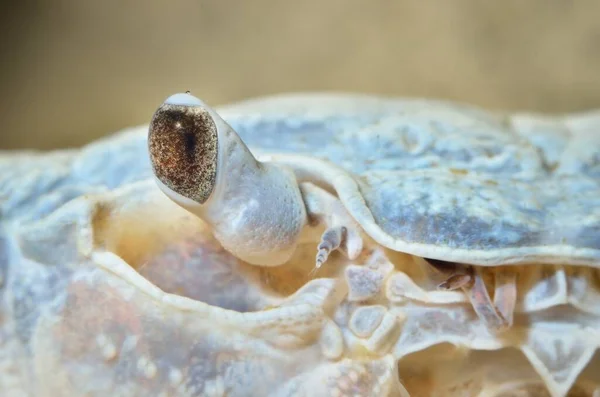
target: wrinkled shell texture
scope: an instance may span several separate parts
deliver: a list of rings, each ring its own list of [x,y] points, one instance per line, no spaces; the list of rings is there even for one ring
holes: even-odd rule
[[[387,234],[405,241],[472,252],[499,251],[507,259],[540,251],[566,259],[562,262],[509,265],[519,278],[514,326],[502,335],[491,332],[483,324],[462,292],[436,290],[439,282],[424,259],[374,245],[352,261],[335,252],[312,279],[316,245],[301,245],[288,264],[268,268],[244,264],[221,247],[202,222],[167,199],[154,184],[147,154],[147,126],[126,130],[76,151],[0,153],[0,391],[2,396],[559,396],[600,396],[600,193],[600,114],[590,113],[560,117],[521,114],[499,115],[459,104],[353,96],[306,95],[257,100],[217,109],[255,153],[304,153],[332,161],[356,175],[369,210]]]

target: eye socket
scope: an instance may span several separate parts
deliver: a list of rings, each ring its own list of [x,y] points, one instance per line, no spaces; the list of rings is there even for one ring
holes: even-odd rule
[[[148,136],[149,155],[154,173],[161,182],[176,193],[202,204],[208,199],[213,190],[216,182],[218,139],[216,126],[210,114],[200,106],[190,106],[179,104],[173,104],[166,102],[155,113],[150,124]]]

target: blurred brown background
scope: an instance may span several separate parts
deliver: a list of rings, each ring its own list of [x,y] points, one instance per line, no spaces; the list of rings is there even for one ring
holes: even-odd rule
[[[162,0],[129,1],[123,0],[48,0],[3,7],[1,44],[0,149],[32,147],[44,149],[79,145],[124,127],[146,123],[163,99],[174,92],[189,90],[214,105],[250,97],[289,91],[338,90],[405,96],[435,97],[469,102],[494,109],[514,109],[559,112],[600,107],[600,1],[519,0],[503,1],[467,0],[319,0],[297,1],[255,0],[170,1]]]

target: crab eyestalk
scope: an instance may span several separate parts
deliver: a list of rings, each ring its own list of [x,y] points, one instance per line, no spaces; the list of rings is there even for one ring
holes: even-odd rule
[[[275,266],[286,262],[294,251],[307,218],[305,207],[293,172],[271,163],[261,163],[256,160],[234,130],[213,110],[198,99],[188,94],[175,94],[167,99],[155,112],[149,127],[148,140],[150,159],[157,184],[171,200],[202,219],[211,227],[215,236],[225,248],[241,259],[256,265]]]

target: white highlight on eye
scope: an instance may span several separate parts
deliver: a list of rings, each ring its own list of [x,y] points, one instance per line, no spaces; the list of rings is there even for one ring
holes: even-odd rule
[[[185,93],[178,93],[168,97],[163,103],[173,105],[192,106],[205,106],[205,104],[199,99],[189,94]]]

